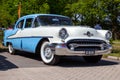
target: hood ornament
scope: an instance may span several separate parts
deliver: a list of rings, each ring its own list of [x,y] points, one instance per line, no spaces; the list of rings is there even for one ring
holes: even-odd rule
[[[93,34],[88,31],[86,31],[88,32],[83,34],[86,35],[89,37],[93,36]]]

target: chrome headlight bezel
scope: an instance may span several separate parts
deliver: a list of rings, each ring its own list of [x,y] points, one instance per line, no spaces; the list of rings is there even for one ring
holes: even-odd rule
[[[112,33],[113,32],[109,31],[105,34],[105,38],[108,40],[110,40],[112,37]]]
[[[65,39],[69,36],[67,30],[64,28],[62,28],[59,32],[59,36],[61,39]]]

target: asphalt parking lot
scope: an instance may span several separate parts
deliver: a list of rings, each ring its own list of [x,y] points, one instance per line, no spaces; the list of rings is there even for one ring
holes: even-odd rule
[[[106,59],[102,59],[99,63],[95,64],[87,63],[80,57],[76,56],[63,57],[58,65],[53,66],[49,66],[42,63],[41,59],[37,56],[32,54],[24,53],[18,53],[15,55],[10,55],[9,53],[5,52],[0,52],[0,80],[120,80],[120,61],[116,60]]]

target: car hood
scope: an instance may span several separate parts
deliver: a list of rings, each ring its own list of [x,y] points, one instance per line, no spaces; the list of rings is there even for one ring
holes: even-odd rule
[[[85,39],[83,38],[88,39],[86,38],[93,39],[100,39],[105,40],[105,36],[106,30],[97,30],[93,28],[82,26],[57,26],[59,27],[55,26],[50,27],[52,26],[44,26],[36,28],[36,29],[37,30],[31,32],[36,32],[37,31],[38,34],[39,32],[41,36],[51,36],[57,38],[59,38],[59,32],[62,28],[66,29],[69,36],[66,40],[71,38],[75,38],[73,39],[77,38],[81,38]]]

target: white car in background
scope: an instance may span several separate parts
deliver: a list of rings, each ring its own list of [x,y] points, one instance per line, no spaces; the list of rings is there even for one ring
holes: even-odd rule
[[[110,53],[112,48],[110,43],[109,41],[112,35],[110,31],[108,30],[98,30],[84,26],[73,26],[72,23],[71,19],[68,17],[60,15],[48,14],[33,14],[31,15],[27,15],[20,18],[16,23],[13,29],[5,30],[4,33],[4,38],[3,42],[4,46],[8,46],[9,52],[10,54],[14,54],[15,52],[15,50],[17,50],[40,54],[42,61],[46,64],[50,64],[50,65],[58,63],[60,56],[66,55],[79,56],[83,56],[84,59],[88,62],[96,63],[97,62],[100,60],[103,54],[107,54]]]

